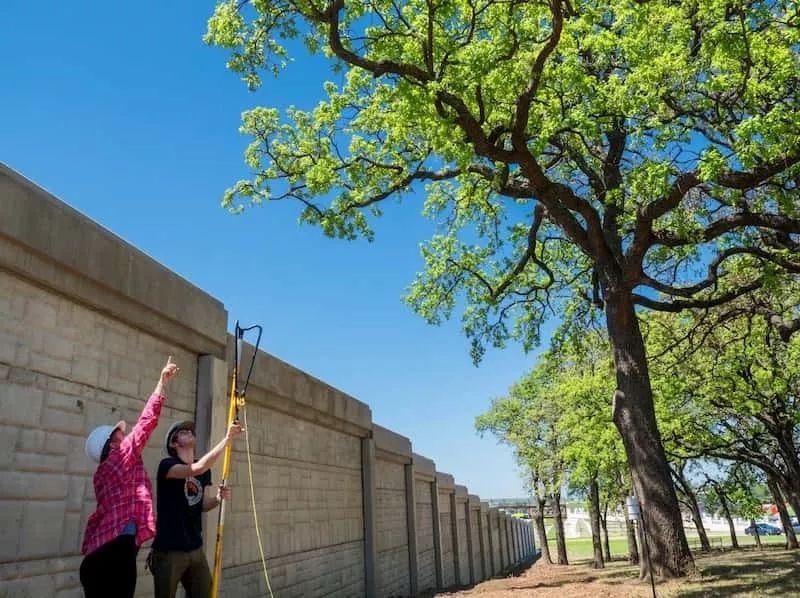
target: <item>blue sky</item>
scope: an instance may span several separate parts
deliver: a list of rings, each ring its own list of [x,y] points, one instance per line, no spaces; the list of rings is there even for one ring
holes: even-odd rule
[[[303,51],[277,82],[271,79],[254,95],[225,67],[226,53],[201,43],[213,2],[180,0],[127,3],[4,0],[0,5],[0,54],[3,58],[0,159],[225,303],[232,321],[264,326],[263,349],[371,405],[374,421],[410,438],[414,448],[483,498],[523,495],[523,487],[510,451],[490,438],[479,439],[472,422],[534,362],[517,347],[489,351],[479,369],[473,366],[458,321],[431,328],[399,300],[422,263],[418,249],[433,227],[419,216],[420,198],[409,198],[403,206],[387,206],[385,216],[375,223],[376,242],[327,240],[316,228],[298,226],[295,205],[269,205],[233,217],[220,208],[222,191],[246,174],[242,156],[247,139],[238,133],[241,111],[257,105],[311,107],[321,98],[322,81],[342,79]]]

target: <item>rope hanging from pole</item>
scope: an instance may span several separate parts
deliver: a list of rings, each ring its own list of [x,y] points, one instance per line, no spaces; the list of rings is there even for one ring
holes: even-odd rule
[[[265,580],[269,596],[273,595],[268,575],[259,526],[256,505],[249,440],[246,424],[246,394],[262,335],[262,328],[258,325],[242,328],[237,320],[235,327],[234,359],[231,386],[230,399],[227,417],[227,428],[239,419],[239,411],[241,407],[245,420],[245,436],[253,513]],[[217,598],[221,579],[223,542],[224,536],[224,523],[226,511],[226,502],[223,498],[219,504],[217,530],[214,557],[214,566],[212,574],[211,598]],[[242,344],[245,333],[252,330],[257,330],[257,336],[248,370],[243,384],[240,389],[240,374],[241,370]],[[229,443],[224,450],[222,473],[222,485],[226,486],[230,473],[232,447]]]

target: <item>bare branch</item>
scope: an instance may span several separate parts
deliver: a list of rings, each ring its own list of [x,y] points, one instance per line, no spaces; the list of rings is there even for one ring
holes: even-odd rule
[[[546,273],[549,279],[543,288],[546,288],[552,285],[554,281],[554,275],[549,267],[535,256],[536,241],[536,237],[545,215],[545,208],[540,204],[534,209],[534,219],[528,233],[528,243],[526,251],[518,261],[514,268],[510,271],[494,291],[491,296],[495,299],[503,293],[518,275],[522,273],[528,263],[532,261]]]
[[[685,309],[706,308],[715,307],[726,303],[755,290],[763,286],[763,280],[759,279],[750,283],[713,298],[705,299],[691,299],[682,301],[678,300],[669,302],[655,300],[633,292],[632,297],[635,304],[643,306],[658,311],[677,313]]]

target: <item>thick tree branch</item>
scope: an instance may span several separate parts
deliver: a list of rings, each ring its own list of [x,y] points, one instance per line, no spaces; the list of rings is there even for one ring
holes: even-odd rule
[[[523,92],[517,99],[512,134],[512,143],[517,151],[527,150],[526,143],[526,135],[532,99],[536,96],[547,60],[558,45],[563,28],[563,17],[561,5],[561,0],[550,0],[550,6],[552,22],[550,35],[547,42],[537,56],[532,65],[528,84]]]
[[[667,195],[642,207],[637,215],[635,229],[634,240],[628,252],[628,261],[633,266],[641,263],[648,249],[655,243],[668,244],[689,244],[681,240],[662,235],[659,239],[654,238],[652,227],[653,222],[677,207],[689,191],[702,183],[697,172],[689,172],[681,175],[676,179]],[[753,188],[800,162],[800,153],[794,153],[755,168],[749,172],[729,171],[707,183],[731,189],[744,190]],[[704,233],[706,239],[714,238],[725,231],[742,226],[762,226],[784,231],[783,225],[774,223],[765,215],[760,215],[766,220],[761,225],[756,218],[747,223],[748,217],[759,216],[747,213],[741,213],[713,224]],[[800,228],[798,221],[794,220],[794,224],[788,232],[798,232]],[[664,238],[668,243],[661,243]]]
[[[663,301],[659,301],[649,298],[637,293],[633,293],[632,297],[635,304],[655,310],[660,311],[676,313],[686,309],[699,309],[717,307],[755,290],[763,286],[763,281],[759,279],[748,284],[713,298],[705,299],[698,299],[678,300],[669,302]]]
[[[712,182],[723,187],[732,189],[745,190],[758,186],[770,178],[784,171],[800,162],[800,152],[783,157],[755,168],[750,172],[732,171],[724,173]]]
[[[346,63],[362,68],[377,77],[387,74],[393,74],[421,82],[431,81],[433,78],[431,74],[415,65],[388,60],[375,61],[359,55],[346,47],[343,43],[339,29],[340,25],[339,14],[344,7],[346,0],[332,0],[324,13],[315,11],[313,15],[313,20],[328,23],[328,38],[329,46],[335,55]]]
[[[772,254],[758,247],[733,247],[722,251],[710,262],[706,279],[690,286],[678,287],[658,281],[641,271],[640,283],[669,296],[677,297],[692,298],[698,293],[711,287],[716,287],[720,277],[719,269],[722,263],[729,258],[739,255],[751,255],[780,266],[790,272],[800,273],[800,262],[792,262],[780,256]]]

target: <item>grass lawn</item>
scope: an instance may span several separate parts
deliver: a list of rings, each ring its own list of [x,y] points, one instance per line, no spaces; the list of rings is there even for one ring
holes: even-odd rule
[[[567,551],[569,562],[593,558],[592,538],[573,538],[567,540]],[[611,554],[613,559],[626,557],[628,552],[626,537],[611,537],[609,541]],[[709,540],[713,548],[730,548],[730,536],[726,534],[710,534]],[[783,535],[761,537],[762,544],[769,545],[783,545],[786,539]],[[755,546],[754,537],[743,534],[737,534],[737,537],[740,547]],[[700,551],[700,546],[698,536],[688,536],[690,548],[697,555]],[[551,555],[555,561],[556,551],[555,540],[548,536]]]

